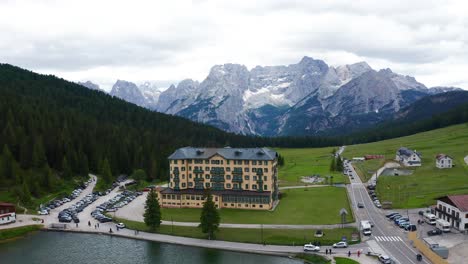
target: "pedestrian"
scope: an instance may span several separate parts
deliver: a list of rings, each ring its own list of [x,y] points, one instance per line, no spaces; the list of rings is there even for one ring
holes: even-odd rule
[[[99,223],[97,223],[97,227],[99,228]]]
[[[351,252],[349,250],[348,252],[348,257],[352,256],[351,255]]]
[[[360,255],[361,251],[359,249],[357,252],[358,257],[360,257]]]
[[[329,253],[331,256],[332,253],[332,249],[330,248]]]
[[[91,222],[89,220],[88,222],[88,226],[90,227],[91,226]]]
[[[329,249],[326,249],[326,255],[328,255]]]
[[[76,228],[78,228],[78,223],[76,223]]]
[[[110,228],[109,233],[113,233],[112,228]]]

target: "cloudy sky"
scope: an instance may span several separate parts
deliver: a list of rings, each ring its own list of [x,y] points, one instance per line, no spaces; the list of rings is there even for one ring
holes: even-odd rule
[[[174,0],[149,1],[87,0],[74,1],[46,0],[0,0],[0,62],[9,63],[43,73],[51,73],[73,81],[92,80],[108,90],[118,78],[139,83],[146,80],[155,81],[162,88],[186,78],[203,80],[213,65],[230,62],[243,64],[250,68],[259,65],[272,65],[296,63],[305,55],[324,60],[329,64],[336,65],[366,61],[375,69],[390,68],[396,72],[413,76],[428,86],[457,86],[468,89],[468,6],[462,1],[433,1],[429,0],[395,1],[358,1],[244,0],[227,1],[217,0],[184,1]]]

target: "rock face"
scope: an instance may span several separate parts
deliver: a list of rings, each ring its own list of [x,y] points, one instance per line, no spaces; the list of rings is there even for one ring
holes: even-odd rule
[[[83,86],[89,89],[95,90],[102,91],[99,86],[99,85],[96,84],[90,81],[85,81],[87,82],[78,82],[78,84]]]
[[[140,106],[146,107],[146,101],[145,97],[136,84],[126,81],[122,80],[118,80],[113,86],[110,95],[120,98],[124,100]]]
[[[297,64],[274,66],[257,66],[249,71],[245,66],[237,64],[216,65],[212,67],[206,79],[200,83],[190,79],[186,79],[162,92],[149,82],[139,86],[125,81],[117,81],[110,94],[139,105],[169,114],[182,116],[198,122],[209,124],[225,130],[237,133],[271,136],[282,135],[307,135],[340,134],[370,126],[389,118],[401,109],[426,96],[460,89],[452,87],[436,87],[429,89],[423,84],[416,81],[414,77],[397,74],[388,69],[374,70],[365,62],[335,67],[329,66],[323,61],[304,56]]]
[[[388,69],[375,71],[365,62],[335,67],[328,66],[324,61],[305,57],[298,63],[285,66],[258,66],[249,71],[245,66],[236,64],[217,65],[212,68],[207,78],[199,85],[191,80],[185,80],[177,86],[172,86],[161,94],[157,109],[162,112],[183,116],[196,121],[210,124],[229,131],[245,134],[255,134],[271,136],[278,135],[314,135],[332,131],[339,131],[346,127],[353,129],[371,125],[384,119],[389,114],[394,113],[429,93],[428,88],[411,77],[397,74]],[[347,125],[352,121],[354,125]]]

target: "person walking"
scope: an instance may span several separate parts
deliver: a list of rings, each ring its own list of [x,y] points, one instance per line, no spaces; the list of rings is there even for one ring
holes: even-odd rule
[[[98,222],[97,225],[98,229],[100,227]]]
[[[88,226],[91,227],[91,223],[92,222],[88,221]]]
[[[360,255],[361,251],[359,249],[357,252],[358,257],[360,257]]]
[[[328,250],[327,248],[325,253],[326,253],[327,256],[328,254]]]
[[[348,257],[352,256],[351,255],[351,252],[349,250],[348,252]]]
[[[331,256],[332,253],[332,249],[330,248],[329,253]]]

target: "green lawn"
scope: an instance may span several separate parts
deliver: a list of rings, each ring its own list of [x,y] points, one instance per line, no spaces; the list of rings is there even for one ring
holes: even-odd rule
[[[279,170],[279,174],[280,186],[303,185],[305,184],[301,180],[301,176],[311,176],[317,174],[323,177],[328,176],[333,176],[333,183],[349,183],[349,179],[340,172],[330,172],[330,167],[332,156],[332,151],[338,149],[338,147],[328,147],[326,148],[302,148],[298,149],[286,148],[275,149],[280,155],[284,157],[285,163]]]
[[[221,221],[225,223],[260,224],[334,224],[341,223],[339,212],[341,208],[345,208],[350,214],[348,218],[348,222],[353,222],[350,206],[345,188],[337,187],[318,187],[316,188],[282,190],[283,197],[275,211],[263,211],[232,209],[220,209]],[[201,209],[183,208],[162,208],[162,216],[164,220],[170,220],[184,222],[199,222]]]
[[[7,229],[4,229],[0,230],[0,242],[4,240],[25,236],[27,234],[32,232],[37,231],[42,228],[42,225],[28,225],[30,226],[25,226]]]
[[[378,180],[377,191],[379,197],[381,201],[392,201],[395,208],[411,208],[426,207],[434,204],[437,197],[449,194],[468,194],[468,168],[463,159],[468,153],[468,124],[463,124],[417,134],[405,137],[388,140],[366,144],[355,145],[347,147],[344,153],[345,157],[350,158],[367,154],[384,154],[386,159],[394,159],[396,151],[399,147],[404,146],[416,150],[422,154],[422,166],[414,169],[414,174],[407,176],[380,176]],[[356,165],[361,174],[361,178],[369,178],[369,172],[377,170],[384,163],[381,161],[365,161]],[[444,153],[450,155],[454,160],[455,167],[451,169],[437,169],[435,166],[435,156],[439,153]]]
[[[336,264],[358,264],[360,263],[352,259],[341,257],[334,257]]]
[[[325,235],[321,238],[315,238],[314,236],[315,230],[309,229],[305,230],[299,229],[289,230],[281,229],[252,229],[229,228],[221,228],[216,234],[216,239],[226,241],[262,244],[262,232],[263,234],[263,240],[266,244],[275,245],[302,245],[306,243],[318,241],[323,245],[330,245],[339,241],[340,241],[342,236],[346,236],[350,239],[352,232],[359,232],[353,228],[323,230]],[[161,225],[159,229],[156,230],[156,233],[194,238],[206,239],[207,235],[202,233],[200,228],[196,227]],[[127,227],[131,229],[149,232],[149,228],[142,222],[131,221],[125,219],[115,218],[115,222],[123,222]]]

